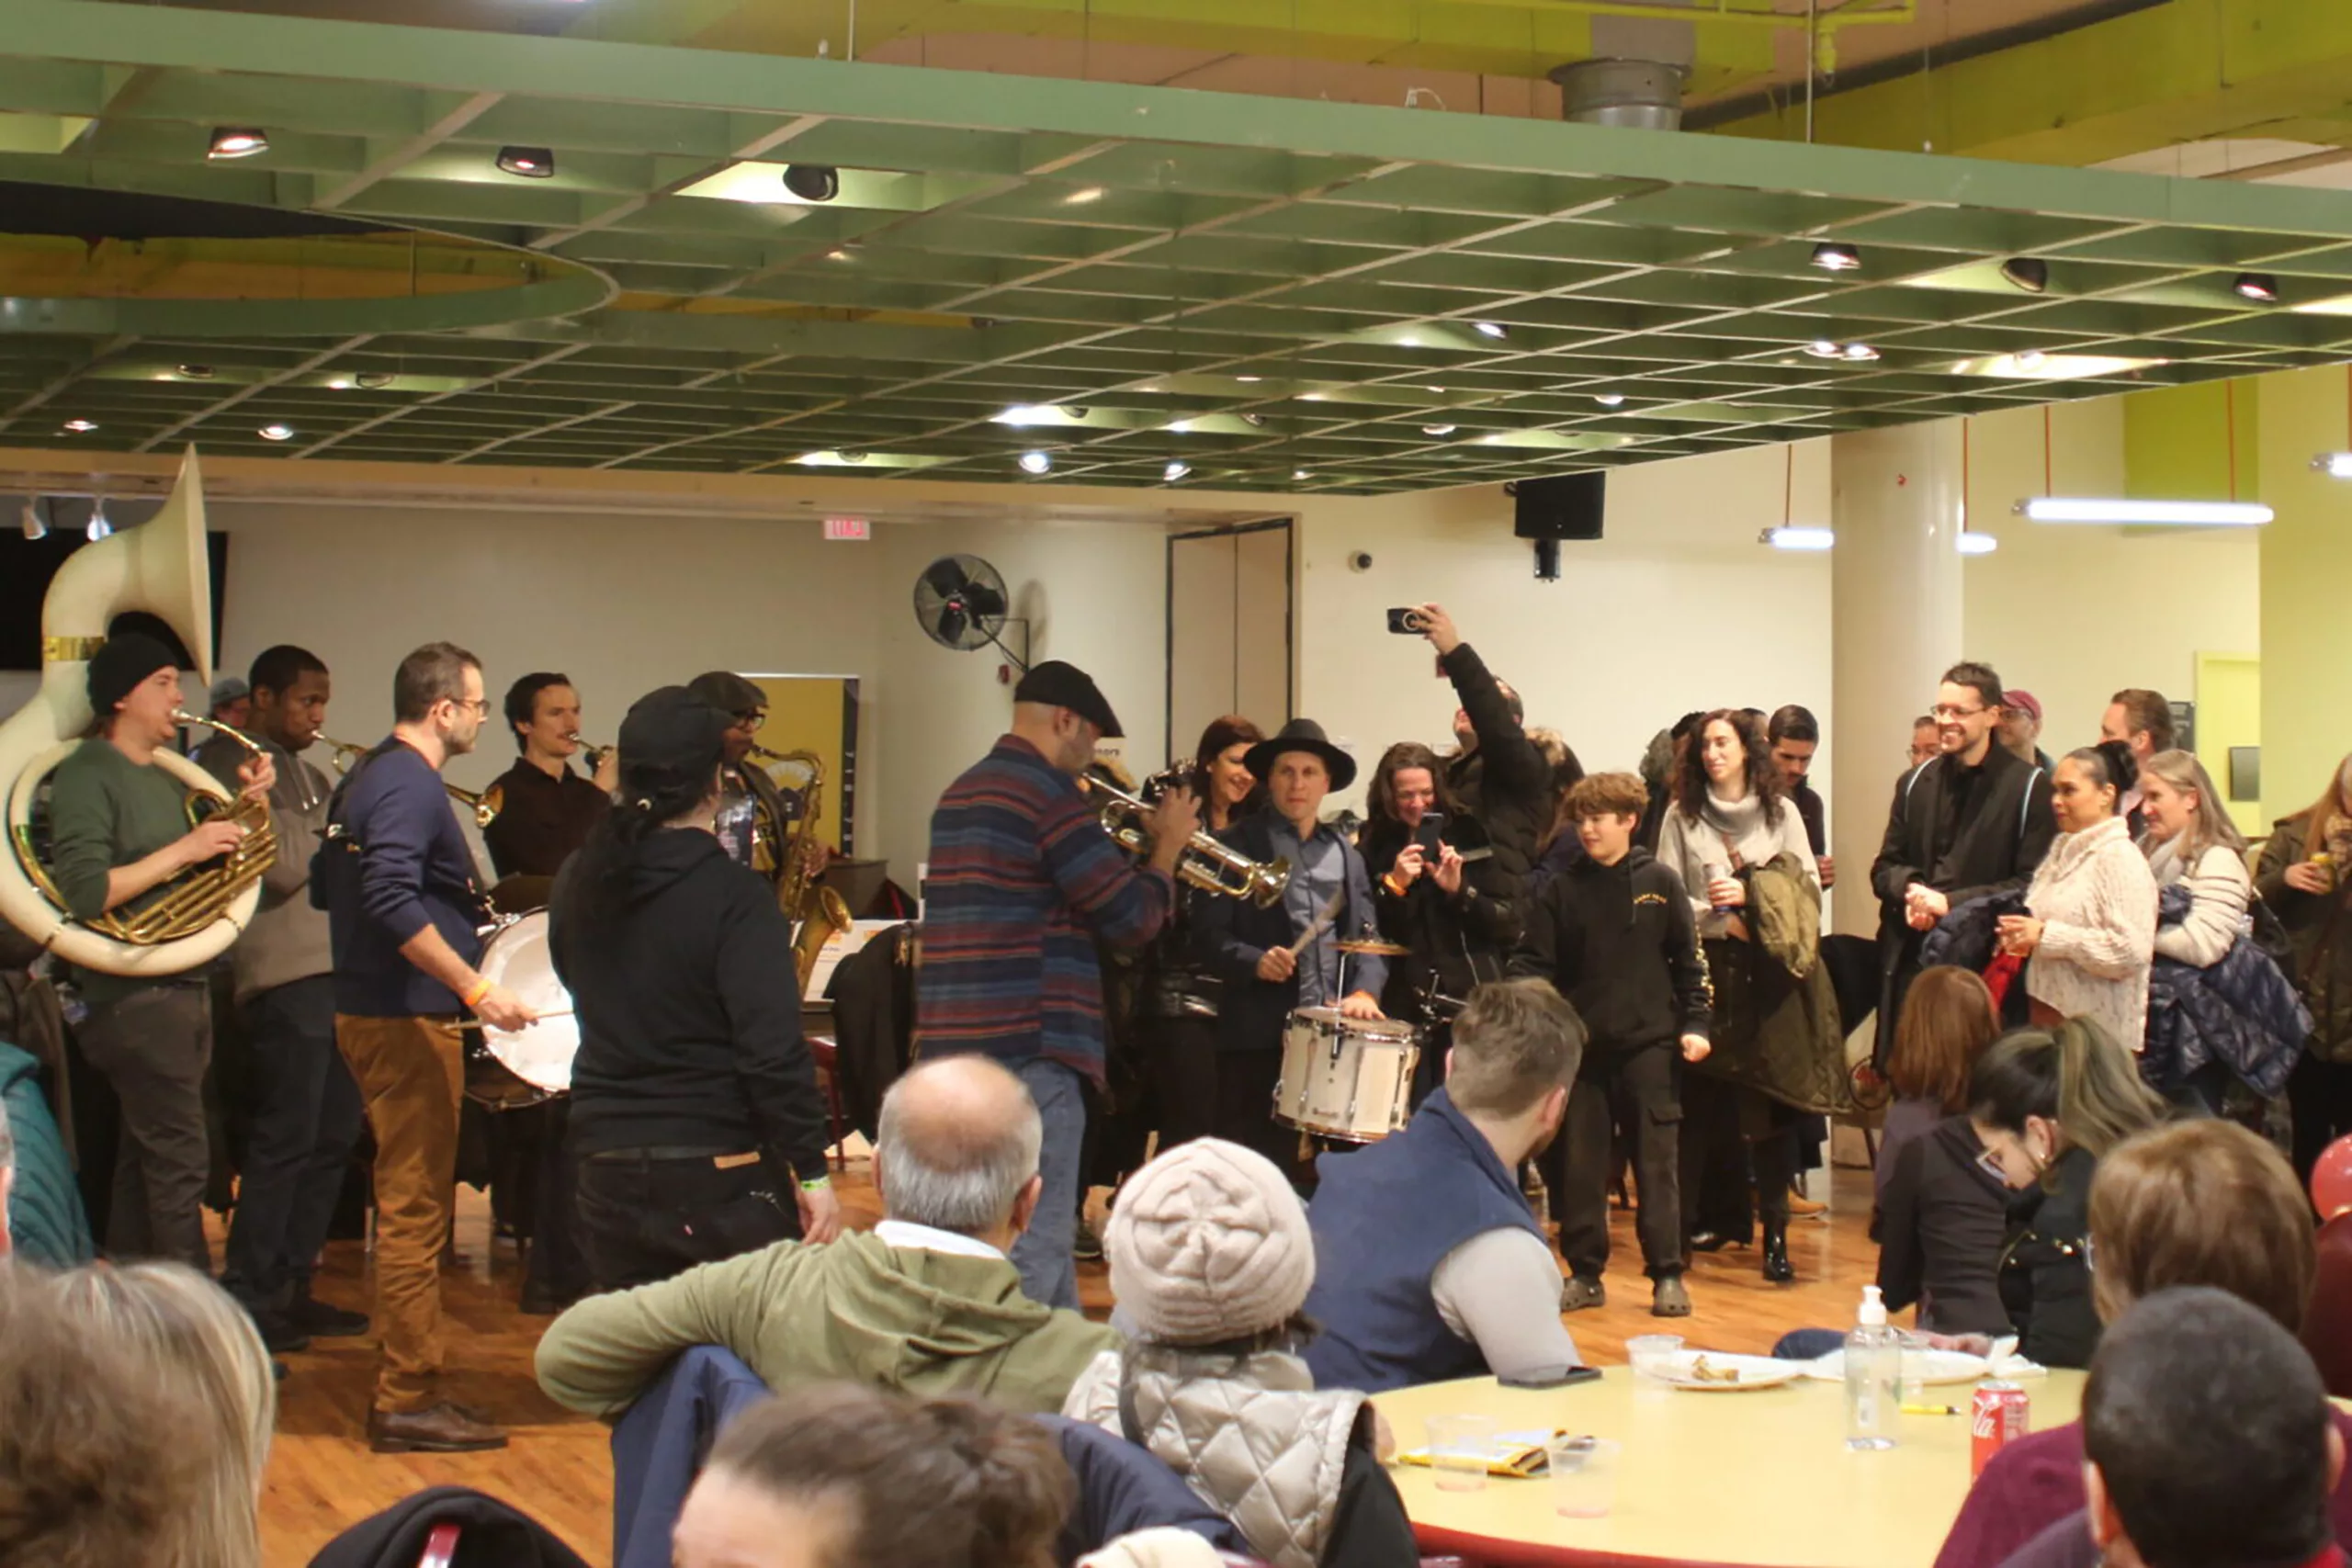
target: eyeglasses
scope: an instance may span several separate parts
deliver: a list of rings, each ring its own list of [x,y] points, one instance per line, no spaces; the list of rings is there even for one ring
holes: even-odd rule
[[[456,707],[462,709],[470,709],[480,716],[486,717],[490,708],[486,698],[470,699],[460,697],[452,697],[448,699]]]
[[[1939,705],[1930,709],[1930,715],[1939,722],[1953,721],[1983,714],[1990,710],[1984,706],[1963,708],[1949,705]]]
[[[755,710],[731,714],[735,727],[756,732],[763,728],[766,715],[763,712]]]

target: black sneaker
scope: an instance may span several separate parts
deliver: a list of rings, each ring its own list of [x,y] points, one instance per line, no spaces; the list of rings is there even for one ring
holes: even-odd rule
[[[274,1356],[297,1353],[309,1349],[311,1342],[309,1334],[299,1327],[286,1315],[277,1311],[266,1310],[252,1314],[254,1325],[267,1351]]]
[[[1104,1255],[1100,1236],[1092,1224],[1081,1219],[1077,1227],[1073,1242],[1073,1257],[1075,1260],[1084,1262],[1102,1262]]]
[[[368,1314],[345,1309],[317,1300],[306,1294],[294,1300],[283,1314],[284,1322],[297,1331],[315,1338],[339,1338],[363,1337],[370,1330],[371,1321]]]

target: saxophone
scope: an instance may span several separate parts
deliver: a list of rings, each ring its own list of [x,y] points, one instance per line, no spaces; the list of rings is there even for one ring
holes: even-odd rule
[[[780,909],[795,923],[794,959],[797,989],[804,998],[820,953],[830,937],[853,926],[853,917],[840,893],[818,880],[820,851],[815,829],[821,818],[824,774],[822,759],[808,750],[780,753],[754,745],[751,754],[778,791],[797,794],[804,807],[797,823],[777,822],[763,798],[755,792],[754,837],[767,851]],[[779,769],[793,768],[802,781],[796,784],[776,777]]]

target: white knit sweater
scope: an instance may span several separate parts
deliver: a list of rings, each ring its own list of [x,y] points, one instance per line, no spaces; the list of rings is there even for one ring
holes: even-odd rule
[[[1726,802],[1711,793],[1699,819],[1686,818],[1678,806],[1670,806],[1665,815],[1656,858],[1678,874],[1691,902],[1700,937],[1712,938],[1724,936],[1731,912],[1716,910],[1708,902],[1705,869],[1710,864],[1725,868],[1762,866],[1784,852],[1795,856],[1817,886],[1818,871],[1803,820],[1792,800],[1778,796],[1773,812],[1766,813],[1762,799],[1752,795],[1736,802]]]
[[[2134,1054],[2144,1048],[2148,988],[2157,919],[2157,887],[2145,858],[2131,840],[2125,819],[2115,816],[2086,830],[2059,835],[2037,871],[2027,893],[2027,908],[2045,924],[2027,972],[2027,994],[2066,1016],[2087,1015]]]
[[[2191,866],[2183,863],[2177,852],[2178,838],[2160,842],[2143,841],[2153,874],[2160,888],[2185,883],[2191,899],[2188,913],[2180,923],[2160,929],[2154,943],[2157,955],[2202,968],[2219,963],[2251,925],[2247,916],[2252,892],[2251,879],[2242,856],[2222,842],[2209,845]]]

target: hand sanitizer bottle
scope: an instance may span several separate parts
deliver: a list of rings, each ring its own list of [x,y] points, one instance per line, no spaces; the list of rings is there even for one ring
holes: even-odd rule
[[[1901,1355],[1899,1337],[1888,1325],[1887,1313],[1877,1285],[1865,1286],[1855,1328],[1848,1334],[1843,1352],[1848,1419],[1848,1448],[1855,1450],[1888,1450],[1896,1447],[1895,1426],[1899,1415]]]

